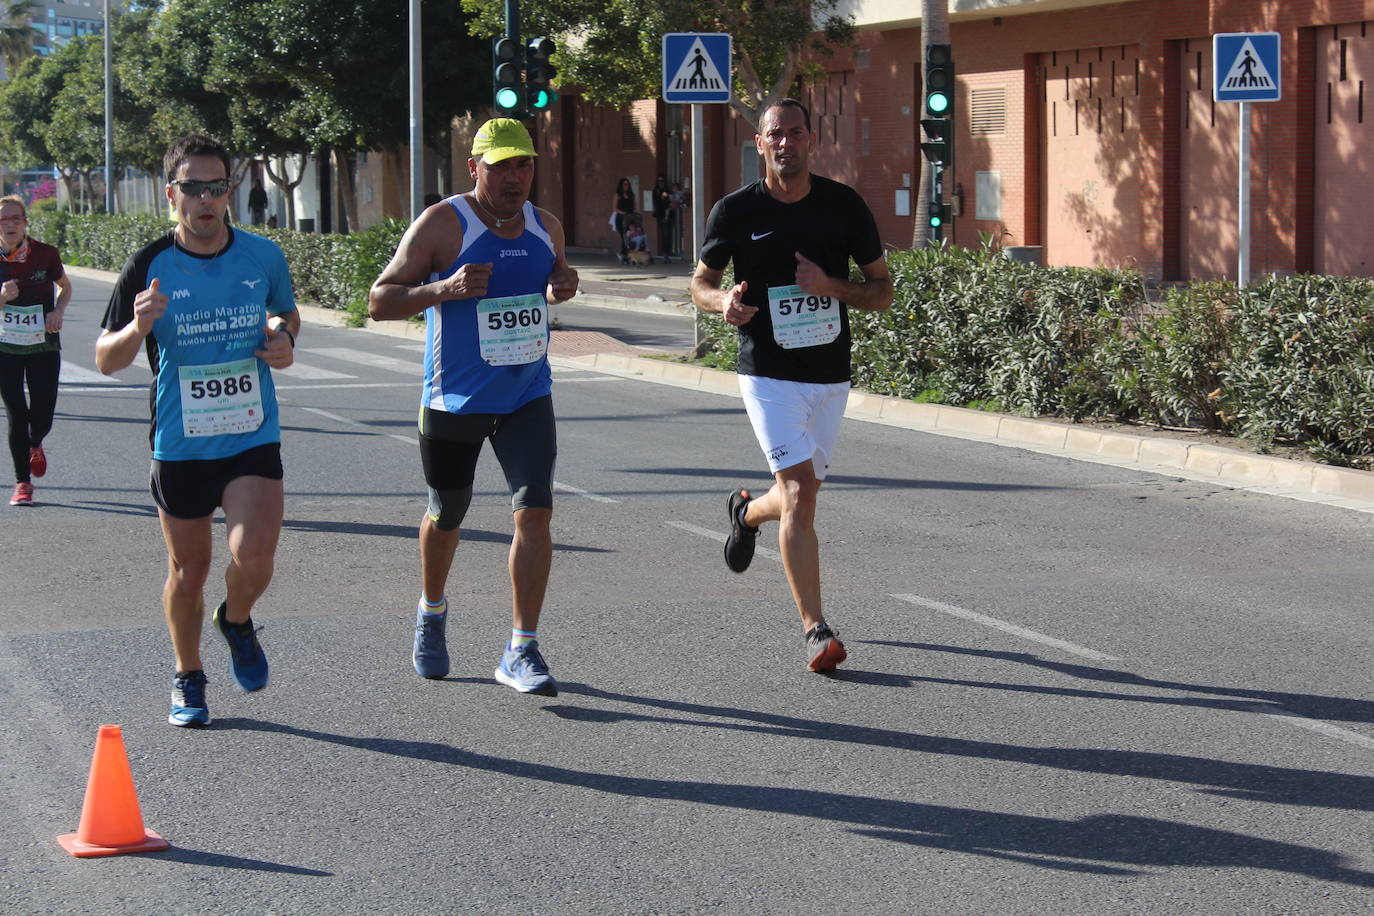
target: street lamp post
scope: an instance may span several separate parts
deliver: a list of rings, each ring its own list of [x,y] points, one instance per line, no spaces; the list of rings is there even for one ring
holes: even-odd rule
[[[104,64],[104,142],[105,186],[105,205],[107,214],[113,214],[115,209],[114,177],[114,135],[112,63],[112,32],[110,14],[110,0],[104,0],[103,6],[104,20],[103,34]]]

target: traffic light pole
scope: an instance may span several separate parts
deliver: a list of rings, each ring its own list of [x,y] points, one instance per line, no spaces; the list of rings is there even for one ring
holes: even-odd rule
[[[423,209],[423,95],[421,33],[421,0],[409,0],[409,153],[410,175],[410,211],[412,220],[418,217]],[[345,157],[339,157],[340,164],[347,168]],[[350,227],[354,232],[358,227]]]
[[[504,7],[506,26],[506,37],[519,44],[520,24],[518,6],[518,0],[504,0]]]

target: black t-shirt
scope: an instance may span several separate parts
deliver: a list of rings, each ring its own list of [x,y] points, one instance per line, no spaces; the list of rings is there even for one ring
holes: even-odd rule
[[[733,260],[735,281],[749,283],[742,301],[760,310],[740,329],[739,373],[807,383],[834,383],[850,381],[850,329],[846,305],[838,302],[840,333],[831,343],[787,349],[776,343],[768,298],[768,288],[794,285],[798,253],[815,262],[831,277],[848,278],[850,259],[863,266],[879,260],[884,252],[874,219],[864,200],[848,185],[812,174],[809,195],[794,203],[783,203],[770,195],[761,179],[725,197],[714,206],[707,223],[700,259],[711,269],[722,270]]]

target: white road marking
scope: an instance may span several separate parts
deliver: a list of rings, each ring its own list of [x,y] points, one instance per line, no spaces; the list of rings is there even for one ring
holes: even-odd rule
[[[623,378],[614,376],[602,376],[570,378],[565,376],[556,374],[554,377],[559,385],[582,382],[605,382],[609,381],[620,382],[627,381]]]
[[[300,409],[339,423],[347,425],[364,427],[367,425],[360,421],[338,415],[318,408],[310,407],[302,407]]]
[[[310,352],[314,355],[320,355],[346,362],[416,376],[422,368],[422,362],[378,355],[348,348],[312,348]]]
[[[418,382],[368,383],[352,383],[345,382],[330,384],[308,384],[276,385],[277,392],[325,389],[356,389],[379,388],[418,388]]]
[[[364,422],[356,420],[313,407],[301,407],[301,409],[341,424],[367,429],[378,435],[383,435],[414,446],[418,446],[418,439],[400,434],[389,433],[384,434]]]
[[[571,493],[596,502],[613,504],[617,504],[621,502],[620,500],[608,497],[578,488],[555,480],[553,489]]]
[[[895,594],[890,597],[1005,632],[1012,635],[1059,649],[1086,658],[1098,661],[1121,661],[1118,657],[1112,656],[1011,623],[979,613],[912,594]]]
[[[1285,710],[1279,709],[1267,704],[1256,704],[1250,708],[1255,713],[1272,719],[1306,729],[1319,734],[1349,743],[1368,750],[1374,750],[1374,738],[1322,721],[1307,718]]]
[[[686,531],[723,544],[727,533],[710,530],[687,522],[674,520],[668,520],[665,524]],[[760,546],[756,546],[755,551],[756,555],[762,556],[781,563],[781,555],[776,551]]]
[[[60,366],[60,373],[59,378],[61,383],[71,383],[113,385],[121,384],[119,380],[113,377],[104,375],[94,370],[84,368],[62,359]]]
[[[272,369],[274,377],[280,375],[295,378],[310,380],[341,379],[357,378],[353,375],[337,372],[297,362],[285,369]]]

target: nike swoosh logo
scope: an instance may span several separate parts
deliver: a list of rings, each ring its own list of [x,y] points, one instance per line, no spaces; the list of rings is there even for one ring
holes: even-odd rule
[[[757,234],[751,233],[751,240],[759,240],[773,234],[776,230],[771,230],[761,234]]]

